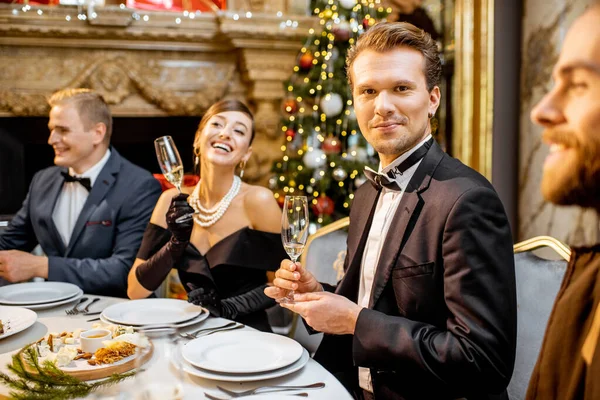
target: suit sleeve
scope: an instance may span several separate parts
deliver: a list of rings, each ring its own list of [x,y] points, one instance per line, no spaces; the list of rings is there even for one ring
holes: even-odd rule
[[[0,234],[0,250],[19,250],[29,252],[31,252],[38,242],[30,220],[30,202],[31,192],[37,177],[37,174],[32,180],[29,190],[20,210],[15,215],[9,224],[7,229]]]
[[[125,296],[127,287],[127,277],[141,243],[143,235],[161,191],[159,183],[153,177],[143,181],[123,202],[117,221],[113,252],[110,257],[102,259],[82,259],[55,257],[49,257],[49,263],[48,280],[69,282],[79,285],[85,293]]]
[[[372,368],[379,372],[393,371],[401,376],[404,371],[409,376],[419,370],[421,376],[430,376],[432,385],[441,385],[450,388],[470,388],[489,393],[498,393],[505,389],[512,375],[516,344],[516,294],[511,231],[500,200],[491,188],[477,187],[466,192],[456,201],[447,218],[442,236],[443,277],[444,299],[448,312],[445,329],[424,323],[397,316],[390,316],[374,310],[364,309],[360,312],[353,340],[353,356],[355,365]]]

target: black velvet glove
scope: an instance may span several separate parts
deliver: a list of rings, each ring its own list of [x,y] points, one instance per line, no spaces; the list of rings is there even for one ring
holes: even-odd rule
[[[187,203],[188,194],[180,193],[172,198],[171,203],[166,215],[166,220],[169,231],[171,232],[176,242],[187,244],[190,239],[194,224],[193,218],[180,222],[176,222],[176,219],[184,215],[194,212],[194,209]]]
[[[192,219],[178,223],[174,221],[179,217],[194,211],[189,205],[186,200],[189,195],[181,193],[173,197],[169,208],[166,215],[166,220],[169,230],[172,234],[170,241],[165,244],[160,250],[143,263],[138,266],[135,273],[139,283],[147,290],[152,291],[157,289],[175,266],[183,254],[189,242],[194,223]]]
[[[192,283],[187,284],[191,291],[188,294],[188,301],[196,305],[204,307],[210,311],[211,315],[230,319],[234,319],[239,316],[244,316],[256,311],[262,310],[274,305],[275,301],[264,294],[264,290],[268,285],[263,285],[237,296],[221,299],[220,298],[215,288],[211,287],[210,288],[198,287]]]

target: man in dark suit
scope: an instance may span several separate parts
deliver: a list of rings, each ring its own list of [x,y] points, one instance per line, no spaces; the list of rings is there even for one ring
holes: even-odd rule
[[[125,160],[110,144],[112,118],[109,108],[100,95],[88,89],[68,89],[55,93],[49,101],[51,107],[49,125],[50,134],[48,142],[55,151],[55,166],[39,171],[34,177],[22,207],[12,220],[7,230],[0,234],[0,277],[10,282],[21,282],[35,277],[74,283],[87,293],[126,297],[127,277],[153,209],[161,192],[159,184],[150,173]],[[46,256],[36,256],[29,253],[39,243]]]
[[[352,206],[345,264],[346,275],[335,288],[322,285],[301,265],[283,261],[271,288],[264,292],[274,298],[281,298],[289,289],[296,290],[295,303],[281,305],[301,315],[309,326],[326,334],[314,358],[336,375],[357,398],[376,399],[482,399],[507,398],[505,389],[513,371],[516,340],[516,295],[511,232],[502,204],[490,183],[478,173],[444,153],[432,138],[429,120],[434,115],[440,100],[439,82],[441,66],[435,43],[428,34],[408,23],[384,23],[370,28],[350,51],[347,60],[356,113],[362,133],[380,156],[380,172],[365,170],[371,181],[358,189]]]

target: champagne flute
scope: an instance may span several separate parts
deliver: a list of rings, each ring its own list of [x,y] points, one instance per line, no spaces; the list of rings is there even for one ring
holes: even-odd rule
[[[181,193],[181,186],[184,174],[182,161],[176,146],[171,136],[158,137],[154,142],[158,161],[162,172],[166,179],[178,189],[179,193]]]
[[[306,196],[285,196],[282,214],[282,226],[281,235],[284,248],[292,261],[295,263],[303,251],[307,240],[309,224],[308,201]],[[294,290],[290,290],[286,296],[278,301],[284,303],[293,303]]]

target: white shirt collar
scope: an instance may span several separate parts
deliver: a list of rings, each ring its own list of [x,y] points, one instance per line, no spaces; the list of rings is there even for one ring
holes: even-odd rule
[[[91,167],[86,171],[79,175],[74,172],[72,168],[69,168],[69,172],[72,176],[85,177],[90,179],[90,183],[93,188],[95,181],[110,157],[111,152],[108,148],[104,155],[95,165]]]

